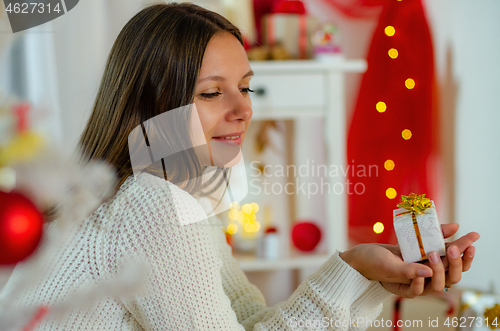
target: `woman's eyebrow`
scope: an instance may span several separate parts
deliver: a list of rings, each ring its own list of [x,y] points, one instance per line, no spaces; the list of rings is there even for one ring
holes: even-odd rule
[[[242,78],[246,78],[247,77],[255,75],[254,74],[254,73],[251,69],[249,72],[245,74]]]
[[[211,75],[213,76],[208,76],[204,78],[198,80],[198,83],[200,83],[204,81],[210,80],[217,81],[224,81],[225,79],[225,78],[221,76]]]
[[[225,77],[214,75],[210,75],[212,76],[208,76],[199,80],[198,79],[198,83],[209,80],[216,81],[225,81],[226,79]],[[254,72],[251,70],[245,74],[242,78],[243,79],[254,75]]]

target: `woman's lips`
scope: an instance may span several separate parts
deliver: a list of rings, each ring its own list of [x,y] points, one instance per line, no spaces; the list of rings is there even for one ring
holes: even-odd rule
[[[224,143],[241,145],[242,141],[241,135],[227,135],[229,136],[213,137],[212,136],[212,140],[219,141]]]

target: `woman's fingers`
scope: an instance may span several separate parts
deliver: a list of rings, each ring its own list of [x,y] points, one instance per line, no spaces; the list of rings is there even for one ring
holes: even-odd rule
[[[449,246],[453,245],[457,246],[460,252],[462,253],[476,241],[480,238],[480,235],[476,232],[471,232],[467,234],[454,241],[453,242],[448,244]]]
[[[431,252],[428,257],[429,259],[429,265],[433,271],[433,275],[430,282],[427,286],[429,292],[439,292],[443,290],[445,286],[445,281],[446,279],[444,266],[438,253],[436,252]]]
[[[461,279],[463,268],[461,254],[457,246],[453,245],[448,248],[447,253],[448,260],[449,262],[448,275],[446,278],[446,285],[451,286],[459,282]]]
[[[457,247],[460,253],[460,254],[464,254],[464,253],[468,248],[472,246],[472,244],[480,238],[479,234],[475,232],[471,232],[454,241],[455,242],[447,243],[446,245],[447,249],[453,245]],[[449,263],[448,256],[443,257],[443,263],[446,269],[450,268],[449,267]],[[469,268],[472,261],[469,261]],[[473,258],[474,254],[471,255],[473,256],[468,258]],[[465,254],[464,256],[465,259]]]
[[[401,262],[398,269],[393,272],[398,277],[393,279],[388,279],[387,281],[397,282],[403,284],[411,284],[414,279],[419,277],[424,278],[432,277],[433,273],[431,268],[422,264],[416,263],[411,263]]]
[[[413,279],[409,287],[408,287],[406,292],[407,292],[405,297],[409,298],[413,298],[422,294],[423,294],[425,287],[425,278],[421,277],[419,277]]]
[[[391,273],[393,276],[383,282],[384,287],[391,292],[404,297],[411,298],[432,293],[441,292],[447,286],[451,286],[459,282],[462,276],[462,272],[469,270],[471,266],[475,253],[475,248],[472,243],[479,239],[479,235],[473,232],[466,235],[447,245],[447,253],[445,257],[441,258],[437,252],[432,252],[428,254],[428,260],[425,264],[419,263],[405,263],[401,261],[392,265],[393,269]],[[456,229],[444,227],[448,233],[454,232]]]
[[[473,246],[471,246],[467,248],[463,255],[463,259],[462,264],[463,265],[462,269],[464,272],[469,270],[471,266],[473,259],[475,255],[475,247]]]
[[[412,280],[410,284],[393,283],[387,282],[381,282],[385,289],[392,293],[402,297],[409,298],[413,298],[423,294],[425,287],[425,278],[421,277],[417,277]]]
[[[449,224],[441,224],[443,235],[445,239],[450,237],[454,235],[458,230],[459,226],[457,223],[451,223]]]

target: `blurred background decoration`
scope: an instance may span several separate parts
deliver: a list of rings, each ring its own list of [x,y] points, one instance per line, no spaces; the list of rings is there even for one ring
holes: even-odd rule
[[[311,37],[314,48],[314,58],[321,60],[334,60],[343,58],[341,44],[341,39],[340,32],[334,24],[330,23],[325,23],[316,30]]]
[[[13,265],[29,257],[35,250],[38,246],[42,238],[43,230],[43,218],[40,212],[32,202],[25,196],[16,192],[6,192],[0,191],[0,250],[2,254],[0,257],[0,265]]]
[[[378,166],[378,175],[368,178],[350,178],[366,185],[365,195],[349,197],[349,232],[352,243],[368,241],[392,242],[391,212],[399,196],[412,190],[424,193],[435,201],[441,222],[459,222],[459,236],[473,230],[481,233],[473,268],[465,274],[460,286],[485,293],[500,289],[500,265],[496,264],[500,218],[488,206],[495,206],[500,182],[499,122],[500,84],[500,40],[496,34],[500,29],[500,3],[496,0],[472,1],[464,0],[308,0],[300,1],[264,0],[198,0],[194,2],[227,16],[243,29],[249,54],[254,50],[255,59],[313,58],[315,47],[329,45],[346,59],[367,58],[368,70],[365,75],[347,74],[345,88],[346,128],[349,128],[349,164]],[[43,135],[47,145],[71,154],[89,115],[111,47],[122,26],[150,0],[107,0],[103,1],[80,1],[77,7],[58,19],[13,36],[5,16],[0,14],[0,90],[3,96],[31,104],[31,129]],[[275,227],[281,254],[291,248],[291,227],[296,219],[311,219],[322,229],[325,205],[315,197],[296,202],[312,205],[294,215],[285,196],[254,194],[240,205],[255,203],[260,207],[246,222],[260,227],[258,231],[244,232],[238,219],[233,220],[233,246],[238,233],[262,238],[267,227]],[[259,125],[256,119],[246,142],[260,142],[260,155],[252,147],[244,151],[250,174],[252,161],[260,161],[253,167],[288,163],[287,143],[301,144],[301,137],[316,137],[323,127],[320,120],[296,120],[292,131],[278,129],[287,126],[280,120],[263,131],[268,135],[257,138]],[[265,291],[269,305],[288,297],[290,288],[296,277],[286,269],[269,273],[248,273],[250,279]],[[297,36],[293,44],[278,43],[281,32],[275,31],[276,45],[266,45],[263,26],[268,15],[294,24],[292,30],[282,32],[285,39]],[[295,158],[322,162],[318,150],[323,148],[324,141],[315,140],[315,145],[292,149]],[[0,140],[5,144],[6,120],[0,118]],[[9,113],[10,121],[15,121],[16,115]],[[324,235],[316,249],[322,249]],[[269,178],[272,183],[281,179]]]
[[[230,209],[227,213],[227,216],[229,220],[226,229],[226,233],[234,237],[231,241],[236,247],[236,249],[245,252],[256,252],[258,239],[262,235],[261,226],[262,221],[260,215],[257,215],[260,209],[258,204],[254,202],[250,203],[246,203],[241,206],[237,203],[232,203]]]
[[[11,266],[30,257],[38,247],[43,235],[43,217],[38,207],[25,194],[32,196],[33,192],[15,192],[23,178],[17,178],[23,174],[16,171],[17,165],[31,161],[41,154],[45,146],[42,136],[31,130],[29,119],[30,105],[25,102],[16,102],[12,98],[1,95],[0,100],[0,223],[0,250],[2,254],[0,258],[0,266]]]
[[[295,247],[300,250],[305,252],[309,252],[314,250],[320,241],[322,236],[320,228],[316,224],[312,222],[298,220],[294,225],[291,233],[292,237],[292,241]]]
[[[367,57],[368,69],[363,77],[348,133],[347,160],[354,167],[354,163],[366,165],[377,165],[377,176],[366,176],[358,171],[348,172],[348,180],[354,184],[363,183],[367,191],[360,195],[354,194],[348,196],[349,214],[349,237],[353,244],[373,242],[396,244],[396,240],[391,221],[388,217],[396,207],[402,193],[406,195],[412,192],[423,192],[428,198],[435,199],[440,182],[436,175],[440,165],[437,161],[437,112],[434,70],[434,56],[431,37],[421,2],[416,0],[404,1],[384,1],[383,9],[376,27]],[[387,231],[375,232],[373,225],[380,222]]]
[[[312,57],[313,46],[310,39],[313,31],[317,29],[318,23],[315,17],[308,15],[304,5],[302,1],[283,0],[274,3],[271,13],[262,15],[261,22],[262,26],[261,31],[263,44],[269,47],[274,47],[277,45],[281,45],[289,55],[290,58],[299,59],[306,59]]]
[[[95,302],[98,298],[108,295],[129,295],[138,292],[145,277],[143,265],[132,261],[118,274],[112,285],[88,287],[84,294],[69,296],[58,304],[27,307],[20,305],[17,299],[46,276],[54,267],[54,255],[66,244],[71,232],[114,191],[115,175],[109,166],[100,162],[82,163],[77,152],[71,155],[61,152],[57,146],[47,143],[44,134],[36,131],[31,124],[32,107],[29,103],[2,95],[0,101],[0,291],[7,282],[12,271],[18,263],[22,263],[26,272],[19,274],[15,284],[11,284],[8,291],[3,292],[0,307],[0,319],[2,330],[13,331],[18,330],[29,331],[35,328],[42,319],[57,316],[67,310],[71,306],[82,308]]]
[[[485,293],[474,291],[463,291],[461,294],[460,314],[462,320],[477,321],[476,323],[465,323],[461,329],[462,331],[494,330],[500,329],[500,295],[496,295],[491,293]],[[483,323],[479,323],[480,320]]]

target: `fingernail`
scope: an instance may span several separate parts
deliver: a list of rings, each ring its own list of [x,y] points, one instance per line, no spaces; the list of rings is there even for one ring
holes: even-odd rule
[[[438,255],[437,252],[431,252],[429,255],[429,259],[432,263],[437,264],[439,261],[440,260]]]
[[[473,258],[475,255],[475,249],[473,246],[472,248],[468,250],[468,254],[469,258]]]
[[[460,253],[457,246],[451,246],[448,250],[449,254],[451,258],[455,259],[459,257]]]
[[[433,276],[432,275],[432,274],[431,270],[425,269],[420,269],[418,270],[417,271],[417,276],[421,277],[425,277],[425,278]]]

